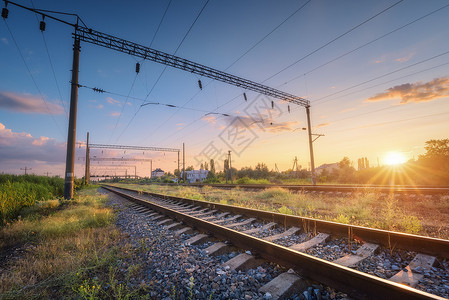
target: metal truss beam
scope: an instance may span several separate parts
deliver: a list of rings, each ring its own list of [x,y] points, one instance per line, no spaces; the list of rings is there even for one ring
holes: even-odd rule
[[[138,150],[149,151],[170,152],[180,152],[180,149],[172,148],[149,147],[138,146],[118,145],[95,144],[94,144],[88,144],[89,148],[106,149],[111,149],[132,150]]]
[[[113,161],[122,162],[150,162],[153,160],[151,159],[130,158],[106,158],[92,157],[91,159],[90,157],[90,161],[110,161],[115,162]]]
[[[131,55],[166,65],[189,72],[233,85],[239,87],[289,102],[305,107],[310,107],[310,101],[305,99],[240,77],[208,67],[204,65],[179,57],[138,44],[82,26],[77,26],[74,35],[82,41],[118,51],[126,54]]]

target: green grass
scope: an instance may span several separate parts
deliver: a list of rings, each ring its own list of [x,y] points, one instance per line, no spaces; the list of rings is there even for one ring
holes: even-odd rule
[[[139,265],[133,265],[125,270],[119,269],[119,262],[130,258],[132,250],[128,244],[119,244],[124,238],[114,225],[114,213],[111,208],[105,206],[106,197],[98,195],[94,188],[80,191],[78,196],[72,201],[53,200],[45,201],[20,211],[21,217],[0,229],[0,251],[8,251],[12,249],[26,247],[24,254],[6,263],[0,275],[0,299],[37,299],[57,298],[80,299],[125,299],[145,294],[145,287],[129,288],[126,283],[141,272]],[[119,284],[119,279],[126,284]]]
[[[408,212],[395,197],[384,197],[379,194],[370,192],[339,196],[333,195],[305,193],[293,193],[286,189],[276,187],[256,192],[236,188],[228,190],[219,189],[208,186],[201,188],[176,186],[138,185],[129,184],[125,187],[175,196],[233,205],[306,217],[310,217],[342,223],[398,231],[415,234],[424,234],[424,229],[421,218]],[[429,203],[421,202],[429,210],[433,209],[428,207]]]

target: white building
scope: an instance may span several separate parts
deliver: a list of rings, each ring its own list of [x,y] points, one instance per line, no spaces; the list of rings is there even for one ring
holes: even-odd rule
[[[186,171],[186,181],[190,183],[199,182],[201,182],[206,179],[207,176],[209,172],[210,171],[201,169],[199,170]],[[183,178],[183,172],[181,172],[181,178]]]
[[[156,169],[153,171],[152,170],[151,176],[152,178],[157,177],[155,178],[159,177],[162,177],[165,173],[162,169],[158,168]]]
[[[325,170],[327,170],[329,174],[333,172],[332,171],[339,168],[339,163],[333,163],[329,164],[324,164],[315,169],[315,173],[318,175],[322,175],[320,174]]]

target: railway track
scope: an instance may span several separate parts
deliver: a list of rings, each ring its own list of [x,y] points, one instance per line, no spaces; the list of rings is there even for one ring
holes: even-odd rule
[[[404,195],[408,194],[417,195],[415,194],[424,195],[449,195],[449,186],[394,186],[372,185],[355,185],[351,186],[347,185],[289,185],[282,184],[280,185],[268,184],[269,185],[261,184],[209,184],[196,183],[192,184],[180,184],[185,186],[201,188],[208,186],[216,188],[229,189],[238,188],[248,190],[262,190],[272,188],[283,188],[291,191],[304,192],[327,193],[348,193],[373,192],[387,194],[392,194]],[[158,184],[160,185],[177,186],[177,184]]]
[[[255,267],[262,262],[261,258],[295,270],[297,274],[283,273],[260,289],[269,293],[275,297],[283,297],[292,292],[293,287],[301,287],[302,277],[316,281],[341,291],[357,299],[445,299],[412,287],[425,288],[424,284],[430,280],[435,284],[443,285],[441,294],[445,296],[444,289],[449,287],[449,273],[444,268],[446,261],[449,257],[449,241],[445,240],[342,224],[233,206],[136,191],[131,189],[103,186],[118,195],[154,211],[152,217],[161,219],[159,224],[178,231],[195,229],[204,233],[193,236],[187,243],[201,243],[213,236],[220,241],[205,250],[211,255],[222,253],[229,248],[229,244],[251,252],[241,254],[225,263],[228,268],[242,269]],[[402,252],[410,257],[400,259],[396,267],[392,265],[381,274],[367,262],[376,258],[379,254],[394,256]],[[441,282],[429,279],[430,273],[436,274]],[[335,247],[345,250],[338,253],[332,253]],[[442,263],[443,267],[437,267],[438,262]],[[436,293],[440,291],[437,286]]]

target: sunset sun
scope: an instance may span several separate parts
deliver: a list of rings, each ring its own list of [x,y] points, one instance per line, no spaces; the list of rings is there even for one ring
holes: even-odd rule
[[[389,152],[385,157],[385,164],[390,165],[398,165],[402,164],[406,162],[406,158],[402,153],[398,152]]]

